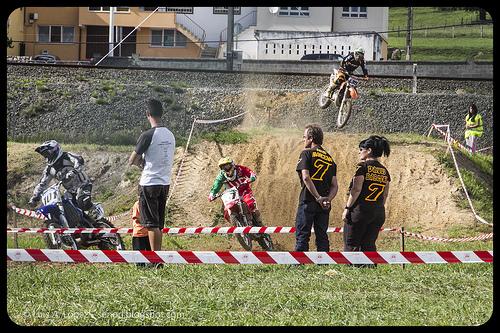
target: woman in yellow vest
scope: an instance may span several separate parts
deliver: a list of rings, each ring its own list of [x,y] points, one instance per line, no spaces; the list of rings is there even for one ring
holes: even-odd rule
[[[466,145],[470,148],[472,153],[475,153],[477,148],[477,138],[482,136],[483,132],[483,121],[481,115],[478,113],[476,105],[473,102],[469,107],[469,111],[465,119],[466,125],[465,135]]]

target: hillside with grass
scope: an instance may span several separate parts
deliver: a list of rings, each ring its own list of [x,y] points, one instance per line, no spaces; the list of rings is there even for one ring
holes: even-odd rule
[[[470,60],[479,61],[493,61],[493,27],[491,17],[488,13],[484,22],[478,21],[478,12],[461,10],[441,10],[437,7],[414,7],[413,23],[412,60],[419,61],[466,61]],[[406,50],[407,7],[389,7],[389,32],[388,47]],[[406,59],[403,53],[402,60]]]

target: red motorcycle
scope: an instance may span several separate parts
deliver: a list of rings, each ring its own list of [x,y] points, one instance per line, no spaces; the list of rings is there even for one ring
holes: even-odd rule
[[[231,187],[216,195],[212,201],[220,197],[224,204],[224,218],[233,225],[237,227],[251,227],[257,224],[256,223],[252,223],[253,219],[252,215],[246,203],[242,199],[237,188],[240,186],[248,183],[243,183],[236,187]],[[270,235],[265,233],[260,234],[248,233],[237,233],[236,237],[238,241],[245,250],[250,251],[252,250],[252,242],[253,240],[257,241],[264,251],[273,251],[274,247]]]

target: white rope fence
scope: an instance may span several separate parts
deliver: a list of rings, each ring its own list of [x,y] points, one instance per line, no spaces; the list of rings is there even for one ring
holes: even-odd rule
[[[440,133],[444,135],[446,141],[448,146],[448,149],[451,153],[458,176],[467,199],[470,207],[476,220],[486,225],[493,226],[493,224],[488,222],[478,215],[475,210],[467,190],[464,183],[453,149],[451,143],[458,144],[460,145],[458,146],[465,147],[456,140],[451,137],[449,125],[440,125],[432,124],[431,128],[428,135],[429,137],[433,129],[437,129]],[[444,128],[442,127],[446,128],[446,132],[444,132],[439,128]]]
[[[169,195],[166,202],[167,207],[171,198],[175,192],[174,190],[178,182],[180,176],[182,172],[182,168],[185,160],[188,154],[188,150],[190,142],[192,138],[192,134],[196,123],[203,124],[212,124],[219,123],[235,119],[244,115],[250,111],[247,111],[228,118],[212,120],[205,120],[194,118],[185,148],[179,166],[174,182],[172,186],[169,190]]]

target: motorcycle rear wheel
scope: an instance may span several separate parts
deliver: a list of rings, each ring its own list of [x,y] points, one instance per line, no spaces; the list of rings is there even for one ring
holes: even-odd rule
[[[100,236],[100,241],[98,244],[98,248],[101,250],[125,250],[125,246],[121,237],[118,233],[107,233]],[[108,221],[104,218],[102,218],[96,222],[96,228],[114,228],[111,222]]]
[[[252,240],[250,234],[246,234],[240,233],[242,234],[236,234],[237,239],[240,244],[245,250],[250,251],[252,250]],[[249,225],[245,225],[242,218],[241,214],[231,214],[230,216],[231,222],[234,226],[241,227],[246,227]]]

